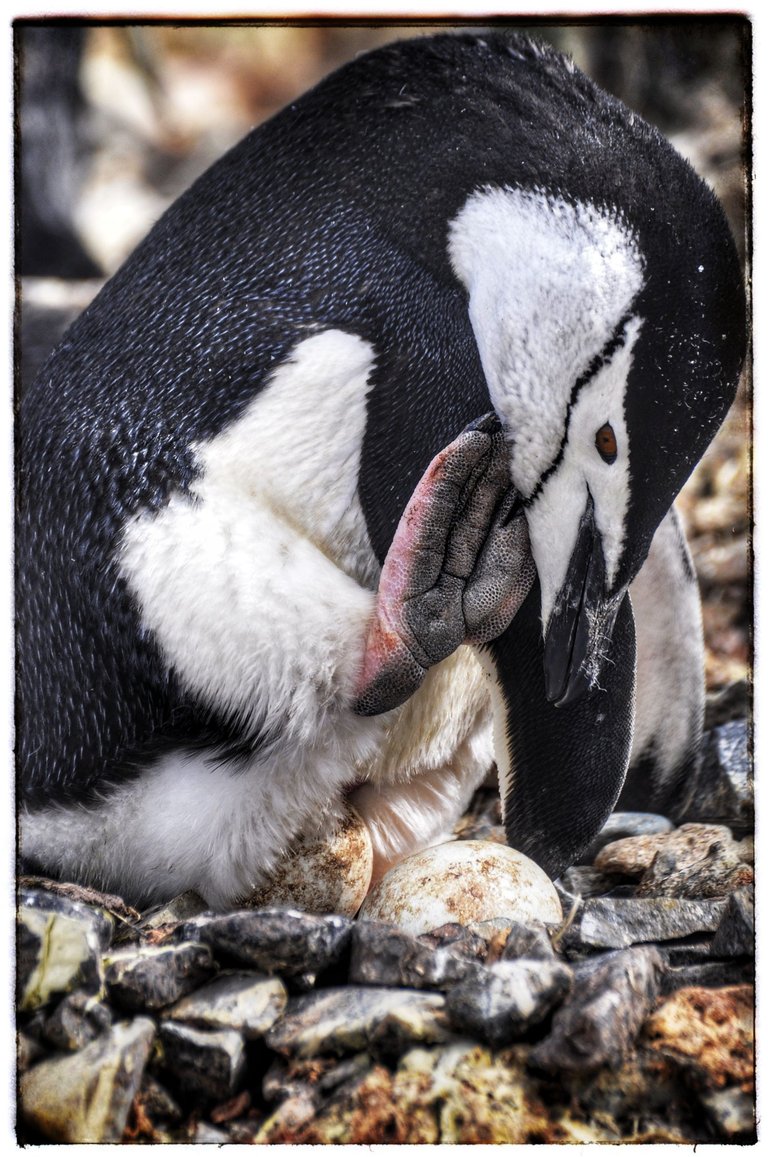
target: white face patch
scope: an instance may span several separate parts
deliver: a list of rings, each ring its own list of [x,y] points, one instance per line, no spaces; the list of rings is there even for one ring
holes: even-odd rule
[[[632,318],[627,325],[625,343],[580,391],[571,410],[567,438],[560,461],[526,511],[531,547],[541,584],[542,622],[546,627],[557,594],[563,584],[576,541],[580,520],[592,495],[595,523],[602,540],[607,586],[611,585],[616,574],[625,538],[626,517],[629,503],[629,450],[624,411],[624,395],[634,346],[641,328],[640,320]],[[596,433],[607,423],[615,434],[617,454],[612,464],[603,460],[596,446]]]
[[[568,403],[575,383],[610,339],[644,282],[640,252],[628,225],[616,215],[589,204],[573,204],[546,192],[487,188],[473,194],[450,226],[449,251],[453,267],[469,294],[469,312],[492,403],[511,439],[510,468],[514,484],[528,498],[558,453],[564,430]]]
[[[589,492],[593,498],[596,524],[602,536],[608,583],[615,576],[624,539],[628,494],[629,448],[624,415],[624,398],[632,354],[643,320],[629,316],[633,301],[643,285],[643,266],[637,243],[627,224],[617,215],[589,204],[574,204],[540,190],[486,189],[472,195],[451,225],[449,247],[453,267],[469,293],[469,312],[492,402],[509,438],[511,479],[525,498],[536,497],[526,511],[532,548],[542,588],[542,620],[545,627],[565,575]],[[616,461],[608,465],[595,447],[596,432],[609,422],[619,445]],[[614,347],[625,318],[622,345]]]

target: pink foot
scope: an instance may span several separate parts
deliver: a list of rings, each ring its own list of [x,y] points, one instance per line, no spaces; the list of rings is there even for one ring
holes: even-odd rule
[[[505,442],[498,419],[490,413],[472,424],[432,460],[404,511],[382,569],[375,614],[370,626],[354,710],[363,715],[379,714],[403,703],[418,688],[430,666],[449,656],[461,643],[485,643],[503,633],[532,587],[535,576],[523,511],[509,478]]]

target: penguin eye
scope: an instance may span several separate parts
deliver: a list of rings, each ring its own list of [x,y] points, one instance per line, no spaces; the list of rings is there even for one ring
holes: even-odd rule
[[[595,445],[601,457],[606,463],[611,464],[616,460],[618,451],[615,433],[611,425],[606,422],[597,432],[595,438]]]

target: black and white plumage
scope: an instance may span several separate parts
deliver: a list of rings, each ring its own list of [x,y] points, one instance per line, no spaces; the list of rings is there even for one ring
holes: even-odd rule
[[[634,713],[635,635],[627,588],[638,583],[640,673],[659,668],[668,614],[645,588],[660,582],[695,616],[696,598],[680,579],[682,553],[657,547],[642,566],[676,494],[718,427],[734,394],[744,347],[744,303],[735,249],[715,198],[663,138],[553,52],[515,36],[439,36],[387,47],[346,66],[241,142],[180,197],[67,334],[23,401],[19,422],[18,617],[20,831],[26,862],[146,901],[195,886],[211,904],[226,905],[257,883],[300,829],[332,820],[346,791],[371,827],[380,866],[443,833],[497,758],[509,839],[556,875],[587,843],[616,802],[629,760]],[[639,758],[658,797],[686,764],[696,737],[700,686],[693,686],[690,724],[666,744],[658,702],[638,697]]]

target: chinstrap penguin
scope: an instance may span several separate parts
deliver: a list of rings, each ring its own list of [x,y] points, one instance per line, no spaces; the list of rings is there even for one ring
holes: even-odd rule
[[[347,794],[372,831],[377,870],[443,835],[496,760],[508,840],[557,876],[587,844],[615,805],[632,759],[649,807],[676,795],[701,731],[700,630],[695,580],[671,504],[732,402],[745,349],[745,306],[736,251],[715,196],[660,135],[553,51],[519,36],[459,34],[393,44],[348,64],[240,142],[179,198],[65,336],[20,404],[18,448],[18,771],[21,851],[26,865],[149,903],[193,887],[214,907],[232,904],[261,882],[299,832],[333,823]],[[666,704],[682,685],[687,705],[672,720]]]

